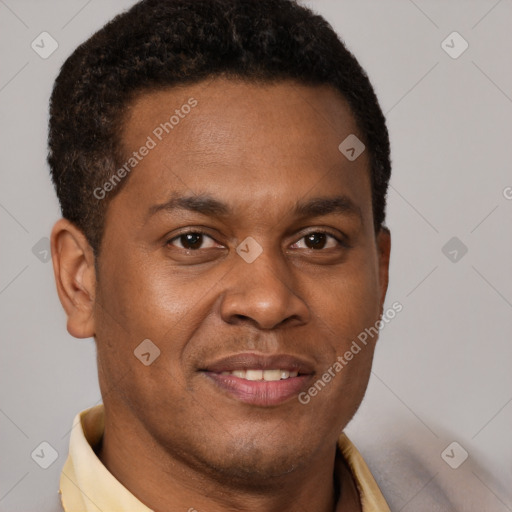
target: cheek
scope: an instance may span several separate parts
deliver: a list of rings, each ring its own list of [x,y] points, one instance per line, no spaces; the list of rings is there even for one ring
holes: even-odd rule
[[[194,317],[190,315],[183,291],[173,286],[169,277],[162,273],[153,272],[150,267],[133,265],[131,261],[125,261],[104,278],[98,288],[96,334],[99,377],[104,403],[119,400],[131,409],[138,409],[141,417],[148,412],[143,410],[148,404],[157,409],[173,406],[176,412],[186,409],[187,401],[186,384],[181,363],[182,353],[194,328]]]
[[[316,375],[317,381],[313,385],[311,404],[317,407],[317,415],[324,415],[340,425],[346,424],[356,411],[364,395],[368,383],[375,346],[378,336],[378,330],[375,325],[379,318],[380,307],[379,300],[380,294],[377,275],[369,249],[353,257],[335,273],[315,285],[316,291],[312,299],[320,324],[326,324],[330,342],[323,346],[327,356],[322,358],[324,362],[324,374]],[[323,384],[318,382],[323,376],[327,383]]]
[[[126,373],[130,373],[130,382],[123,381],[126,393],[159,393],[164,382],[169,391],[185,387],[184,369],[189,350],[188,343],[211,309],[211,300],[215,291],[215,283],[220,280],[214,276],[200,279],[200,287],[195,279],[180,277],[164,263],[150,264],[139,259],[127,257],[117,265],[110,266],[110,272],[103,272],[98,289],[96,316],[96,335],[98,350],[98,361],[103,368],[103,379],[108,385],[123,377]],[[156,346],[152,350],[159,354],[157,359],[146,367],[136,356],[143,340],[149,340]]]
[[[331,333],[331,338],[335,332],[338,336],[335,341],[337,351],[342,350],[350,340],[354,339],[367,328],[375,324],[379,317],[380,307],[380,293],[376,271],[371,259],[365,256],[363,249],[359,255],[354,255],[349,262],[339,267],[339,271],[331,273],[323,279],[315,279],[310,288],[313,292],[310,299],[319,320],[325,324]]]
[[[201,310],[201,305],[206,298],[204,288],[208,289],[208,283],[200,287],[191,279],[178,278],[176,271],[160,262],[158,265],[127,258],[123,263],[115,266],[102,282],[101,288],[102,292],[101,297],[107,307],[110,318],[104,318],[108,322],[116,324],[120,336],[134,340],[148,338],[163,341],[167,339],[172,331],[174,337],[179,338],[179,332],[187,328],[193,329]]]

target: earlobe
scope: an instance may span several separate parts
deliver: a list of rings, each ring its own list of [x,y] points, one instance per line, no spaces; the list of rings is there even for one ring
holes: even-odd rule
[[[381,293],[380,302],[381,315],[382,314],[384,302],[387,291],[389,279],[389,268],[391,245],[391,234],[388,228],[382,226],[377,237],[377,242],[379,258],[379,280]]]
[[[60,301],[67,315],[67,328],[69,333],[76,338],[85,338],[94,336],[95,332],[94,317],[94,309],[96,286],[96,278],[93,251],[82,231],[66,219],[60,219],[53,227],[51,235],[51,247],[53,266],[57,289]]]

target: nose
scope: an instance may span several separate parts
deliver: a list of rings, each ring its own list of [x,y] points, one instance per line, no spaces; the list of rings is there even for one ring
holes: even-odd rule
[[[231,324],[246,322],[252,323],[260,329],[274,329],[285,325],[289,327],[302,325],[309,321],[310,313],[306,302],[298,295],[296,280],[283,259],[264,251],[254,262],[248,263],[241,258],[237,260],[233,268],[226,277],[226,287],[220,305],[221,316],[224,321]]]

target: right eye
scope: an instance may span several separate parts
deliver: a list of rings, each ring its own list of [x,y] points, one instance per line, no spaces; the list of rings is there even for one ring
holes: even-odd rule
[[[174,237],[166,242],[167,245],[171,245],[187,250],[195,250],[212,248],[216,246],[216,243],[214,239],[205,233],[197,231],[189,231]],[[202,246],[206,243],[209,245],[206,247]]]

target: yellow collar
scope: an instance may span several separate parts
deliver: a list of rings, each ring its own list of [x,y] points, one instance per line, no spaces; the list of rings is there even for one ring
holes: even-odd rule
[[[104,429],[104,406],[100,404],[77,415],[74,421],[69,446],[69,454],[61,474],[60,483],[60,490],[63,507],[66,512],[152,512],[152,510],[143,504],[120,483],[105,467],[94,452],[93,447],[101,440]],[[343,432],[338,441],[338,445],[351,470],[359,491],[363,512],[391,512],[366,464],[358,451]]]

